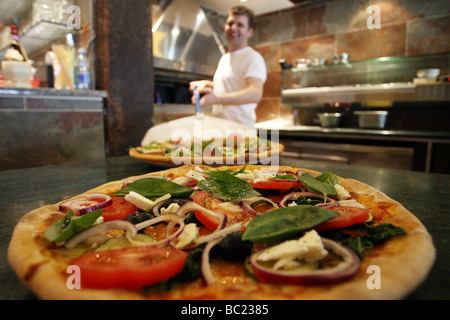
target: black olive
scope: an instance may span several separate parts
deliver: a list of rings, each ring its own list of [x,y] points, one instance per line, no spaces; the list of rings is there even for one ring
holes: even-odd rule
[[[152,215],[146,212],[140,212],[138,211],[127,216],[127,217],[125,220],[134,224],[137,224],[145,221],[148,220],[153,217]]]
[[[243,232],[237,232],[235,233],[231,233],[224,237],[218,245],[219,251],[220,249],[220,254],[222,258],[228,261],[244,261],[246,257],[250,255],[252,251],[252,243],[249,241],[242,241]]]

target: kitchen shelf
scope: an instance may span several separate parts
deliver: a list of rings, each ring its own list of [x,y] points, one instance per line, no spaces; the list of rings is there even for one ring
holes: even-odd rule
[[[415,81],[417,70],[431,68],[437,68],[441,69],[441,75],[448,74],[450,62],[450,54],[404,57],[386,57],[369,60],[305,68],[293,68],[283,70],[282,101],[284,105],[294,107],[313,107],[326,103],[343,102],[347,103],[358,102],[371,102],[384,104],[395,101],[443,101],[450,100],[450,88],[448,83],[437,82],[432,79],[429,83],[422,83]]]
[[[60,24],[47,21],[41,21],[34,25],[22,34],[20,36],[20,40],[28,56],[50,45],[56,41],[64,37],[68,30],[67,26],[63,24]],[[9,44],[0,50],[0,58],[3,59]]]

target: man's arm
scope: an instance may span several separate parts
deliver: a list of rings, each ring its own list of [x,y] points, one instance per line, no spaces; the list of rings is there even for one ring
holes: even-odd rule
[[[199,91],[205,95],[200,99],[201,106],[204,107],[216,104],[227,105],[239,105],[253,103],[257,103],[261,100],[263,91],[263,82],[258,78],[254,78],[250,77],[245,79],[247,86],[246,88],[241,90],[220,95],[215,95],[211,88],[207,88]]]
[[[203,89],[208,88],[213,88],[214,84],[213,85],[213,81],[207,80],[200,80],[196,81],[191,81],[189,84],[189,89],[192,93],[195,87],[196,88],[201,92]]]

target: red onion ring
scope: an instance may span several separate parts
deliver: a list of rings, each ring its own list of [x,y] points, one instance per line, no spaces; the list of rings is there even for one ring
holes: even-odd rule
[[[221,241],[222,238],[218,238],[209,242],[208,242],[204,249],[202,253],[201,260],[201,275],[203,282],[204,280],[205,285],[212,285],[215,281],[214,277],[212,274],[211,267],[209,259],[209,254],[212,248]]]
[[[250,204],[257,201],[262,200],[266,201],[272,204],[275,209],[278,208],[278,205],[274,202],[269,199],[262,197],[257,197],[242,201],[239,204],[242,209],[248,213],[254,216],[261,215],[257,211],[252,208]]]
[[[215,240],[219,238],[222,238],[231,233],[242,231],[243,231],[244,227],[239,223],[236,223],[214,232],[210,234],[198,237],[194,242],[197,245]]]
[[[121,220],[113,220],[105,222],[95,225],[88,228],[75,235],[65,242],[65,247],[69,249],[73,248],[78,244],[87,239],[97,234],[110,230],[122,230],[126,231],[127,238],[132,238],[137,234],[137,230],[135,226],[131,223],[127,221]]]
[[[185,218],[185,216],[188,212],[196,210],[204,212],[218,219],[219,219],[219,224],[216,230],[217,231],[222,229],[226,226],[228,218],[227,215],[226,215],[222,213],[218,213],[211,210],[205,208],[192,201],[189,201],[180,207],[176,213],[176,215],[180,217]]]
[[[167,214],[151,219],[150,219],[135,225],[137,231],[145,228],[149,226],[161,222],[168,221],[170,225],[173,221],[181,226],[175,232],[170,235],[166,234],[166,238],[157,242],[151,244],[144,242],[136,241],[130,238],[127,239],[133,244],[143,246],[158,247],[162,247],[168,245],[180,235],[184,231],[185,224],[182,218],[174,214]]]
[[[241,201],[239,204],[240,207],[245,211],[253,216],[256,216],[260,214],[252,208],[248,202]]]
[[[92,193],[85,196],[86,197],[72,199],[62,202],[59,206],[59,210],[65,213],[72,210],[75,215],[83,215],[90,212],[100,209],[106,208],[112,204],[112,199],[109,195],[101,193]]]
[[[328,239],[322,238],[323,243],[325,248],[332,251],[344,260],[342,262],[330,268],[315,270],[311,272],[302,273],[298,273],[286,271],[275,270],[263,266],[257,262],[257,258],[265,249],[259,251],[253,254],[250,258],[250,262],[253,269],[258,280],[264,283],[287,284],[324,284],[340,282],[347,280],[353,277],[359,272],[361,264],[360,260],[356,254],[349,248],[337,242]]]

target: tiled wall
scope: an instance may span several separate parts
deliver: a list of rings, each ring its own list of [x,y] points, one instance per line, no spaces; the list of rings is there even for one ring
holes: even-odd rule
[[[292,65],[297,58],[324,58],[330,60],[334,53],[340,54],[344,52],[350,54],[350,61],[358,61],[387,56],[409,56],[450,52],[449,32],[450,28],[450,2],[446,0],[425,1],[421,0],[337,0],[333,1],[323,1],[307,6],[298,6],[290,9],[259,16],[257,20],[257,29],[250,45],[263,54],[268,70],[268,79],[264,88],[264,96],[257,109],[258,122],[264,121],[291,113],[291,109],[282,107],[280,98],[281,82],[281,69],[278,63],[279,59],[285,59]],[[380,29],[368,29],[367,20],[373,12],[367,13],[367,8],[371,5],[376,5],[380,10]]]

